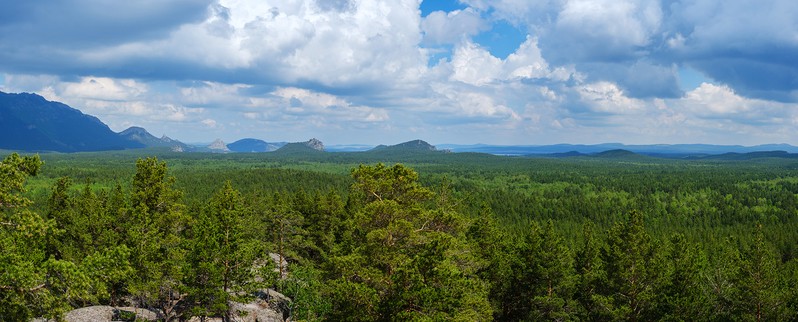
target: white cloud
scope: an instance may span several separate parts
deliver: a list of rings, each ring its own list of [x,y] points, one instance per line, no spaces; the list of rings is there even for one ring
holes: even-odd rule
[[[320,93],[305,89],[289,87],[275,89],[268,97],[253,97],[249,99],[251,103],[248,107],[250,111],[244,117],[251,118],[259,118],[271,121],[290,122],[304,122],[313,121],[324,127],[341,125],[348,122],[367,123],[375,123],[384,122],[390,119],[388,112],[384,109],[355,104],[336,96],[324,93]]]
[[[524,0],[461,0],[460,2],[465,3],[474,8],[484,12],[491,11],[497,19],[504,19],[517,24],[533,25],[541,21],[551,20],[553,16],[565,1],[559,0],[538,0],[534,1]]]
[[[499,102],[489,94],[477,91],[469,91],[461,87],[442,84],[438,84],[432,87],[439,96],[433,102],[437,107],[430,110],[435,113],[444,112],[450,118],[455,119],[459,122],[471,123],[475,122],[516,121],[520,119],[514,110]]]
[[[488,51],[469,41],[466,41],[455,49],[452,59],[451,64],[453,71],[450,79],[478,86],[492,82],[500,76],[502,65],[502,60],[491,55]]]
[[[217,127],[217,123],[215,120],[211,119],[204,119],[200,122],[203,124],[207,127],[210,128],[215,128]]]
[[[730,88],[724,85],[716,85],[708,83],[702,83],[699,87],[687,93],[684,98],[678,101],[677,105],[680,109],[691,113],[699,117],[710,120],[727,120],[737,124],[750,125],[771,126],[775,125],[786,126],[791,123],[798,113],[797,104],[775,102],[766,100],[745,98],[737,94]]]
[[[542,56],[541,52],[537,45],[537,39],[528,36],[515,52],[511,54],[504,60],[495,57],[489,51],[470,41],[465,41],[456,47],[450,64],[452,71],[450,79],[477,86],[483,85],[497,81],[528,79],[540,79],[544,78],[559,81],[567,80],[575,72],[566,68],[560,67],[554,71],[550,70],[547,62]]]
[[[528,36],[516,51],[507,57],[504,68],[508,78],[537,78],[552,77],[550,70],[549,72],[548,64],[542,56],[541,52],[537,45],[537,39]],[[563,80],[558,75],[553,77],[562,80]]]
[[[84,77],[78,82],[73,82],[63,83],[63,87],[60,92],[61,96],[94,100],[123,101],[134,100],[147,93],[148,89],[147,85],[131,79],[115,79],[104,77]]]
[[[621,89],[615,84],[608,82],[599,82],[581,85],[577,87],[577,91],[582,101],[590,107],[593,111],[598,112],[616,114],[621,114],[639,111],[644,106],[644,102],[627,97]]]
[[[489,28],[487,22],[482,19],[479,12],[471,8],[467,8],[463,10],[457,10],[449,12],[437,11],[431,13],[424,18],[421,24],[421,27],[424,33],[424,43],[436,45],[439,44],[450,44],[457,43],[465,37],[473,36]]]
[[[750,110],[750,105],[753,101],[745,99],[735,94],[731,89],[726,86],[720,86],[708,83],[702,83],[699,87],[687,93],[683,102],[699,113],[718,114],[730,114],[742,112]]]
[[[181,5],[152,3],[157,21],[137,29],[123,22],[127,19],[137,24],[148,16],[147,5],[125,5],[130,12],[110,12],[113,19],[66,8],[55,24],[36,10],[14,10],[27,25],[0,20],[0,30],[18,31],[27,38],[0,32],[0,49],[0,72],[7,73],[2,82],[3,90],[35,92],[96,115],[117,130],[129,125],[145,125],[149,129],[176,137],[224,137],[222,130],[238,135],[302,133],[301,138],[326,134],[383,143],[378,132],[395,137],[416,135],[467,141],[496,139],[506,143],[537,143],[525,140],[624,140],[637,134],[636,140],[691,140],[718,142],[747,137],[727,137],[723,131],[795,142],[789,134],[798,122],[797,105],[752,97],[775,97],[782,102],[798,101],[793,60],[798,44],[794,18],[798,10],[790,0],[776,0],[766,6],[748,2],[692,1],[621,0],[462,0],[469,8],[448,12],[434,12],[422,19],[418,0],[220,0],[214,3],[184,2],[192,12],[167,20]],[[501,20],[528,33],[526,40],[505,59],[498,58],[472,38]],[[677,86],[679,67],[692,67],[715,82],[685,93]],[[64,31],[51,28],[71,19],[76,21]],[[445,56],[429,68],[428,58]],[[41,5],[24,2],[25,9]]]
[[[407,80],[415,78],[420,68],[425,67],[425,57],[417,45],[421,41],[420,23],[417,2],[412,0],[392,1],[360,1],[348,11],[328,11],[318,7],[311,1],[222,1],[224,5],[230,6],[231,23],[240,38],[241,51],[251,55],[250,66],[256,68],[274,68],[282,74],[273,76],[290,81],[313,79],[326,85],[341,85],[367,83],[387,84],[386,79]]]
[[[625,1],[611,0],[572,0],[567,2],[559,14],[556,24],[557,32],[556,37],[565,36],[565,41],[572,41],[587,40],[589,46],[618,54],[625,52],[634,51],[634,47],[646,46],[650,41],[650,37],[657,31],[662,21],[662,14],[659,1],[651,0],[629,0]],[[590,53],[581,53],[587,55]]]
[[[251,88],[251,85],[243,84],[226,84],[215,82],[206,81],[197,83],[192,86],[185,86],[178,89],[180,102],[186,105],[193,106],[210,106],[232,108],[247,104],[248,101],[245,96],[241,95],[241,91]]]

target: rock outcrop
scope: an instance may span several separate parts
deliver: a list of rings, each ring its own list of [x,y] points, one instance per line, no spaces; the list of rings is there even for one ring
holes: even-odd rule
[[[210,144],[207,148],[215,152],[230,152],[230,150],[224,142],[220,139],[216,139],[215,141]]]
[[[319,140],[315,138],[313,138],[303,144],[315,150],[320,151],[324,151],[325,148],[324,147],[323,143]]]
[[[290,319],[291,299],[282,294],[271,289],[255,292],[256,298],[248,303],[231,302],[231,306],[235,321],[248,322],[284,322]],[[91,306],[73,310],[65,314],[64,321],[69,322],[102,322],[125,321],[159,321],[159,315],[155,312],[146,309],[129,307],[97,306]],[[222,318],[207,318],[203,321],[222,321]],[[188,321],[197,322],[203,320],[198,317],[193,317]],[[44,319],[35,319],[34,322],[50,322]]]
[[[64,317],[64,321],[69,322],[101,322],[124,321],[157,321],[158,317],[157,313],[146,309],[127,307],[99,306],[90,306],[73,310],[66,313]],[[49,322],[50,320],[40,318],[32,320],[35,322]]]

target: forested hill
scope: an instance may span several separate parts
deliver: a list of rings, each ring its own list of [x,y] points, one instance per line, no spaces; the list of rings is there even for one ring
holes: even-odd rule
[[[372,149],[371,151],[394,152],[416,152],[437,151],[436,147],[422,140],[416,139],[418,140],[414,140],[398,144],[389,146],[384,145],[380,145]]]
[[[313,138],[308,141],[304,142],[298,142],[285,144],[274,152],[281,155],[295,155],[299,156],[304,155],[316,155],[324,152],[324,146],[322,142],[317,139]]]
[[[269,152],[274,151],[280,148],[286,144],[285,142],[270,143],[259,139],[250,138],[246,138],[234,142],[227,145],[228,149],[233,152]]]
[[[115,150],[145,147],[141,143],[127,140],[114,132],[97,118],[83,113],[62,103],[49,101],[38,95],[26,93],[12,94],[0,92],[0,149],[31,151],[46,151],[69,152]]]
[[[171,149],[172,151],[181,152],[189,150],[189,146],[179,141],[170,138],[164,135],[160,138],[158,138],[149,133],[146,129],[139,127],[131,127],[118,134],[127,140],[140,143],[146,147],[166,147]]]

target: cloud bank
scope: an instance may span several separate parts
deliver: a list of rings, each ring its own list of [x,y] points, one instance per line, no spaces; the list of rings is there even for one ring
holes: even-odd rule
[[[35,92],[98,116],[117,131],[133,124],[186,141],[234,140],[243,137],[295,141],[317,136],[330,143],[394,143],[421,137],[435,143],[471,143],[522,144],[623,142],[628,143],[692,143],[753,144],[779,142],[798,144],[794,131],[798,121],[798,6],[785,0],[763,3],[673,0],[578,0],[538,1],[506,0],[423,3],[417,0],[215,0],[132,1],[74,0],[70,1],[22,1],[2,4],[0,23],[0,90]],[[509,26],[521,33],[519,44],[501,34]],[[702,79],[684,80],[686,70]],[[499,53],[496,48],[514,48],[509,55]]]

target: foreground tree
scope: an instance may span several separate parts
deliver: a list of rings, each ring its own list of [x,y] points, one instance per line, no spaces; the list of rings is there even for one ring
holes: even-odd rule
[[[155,158],[137,159],[130,207],[124,215],[129,222],[123,223],[126,227],[128,247],[132,250],[131,262],[135,272],[128,289],[138,300],[139,305],[157,308],[168,319],[175,317],[175,311],[183,296],[179,290],[182,277],[182,265],[184,261],[185,251],[183,247],[182,238],[188,222],[183,206],[180,202],[183,193],[172,188],[175,178],[167,175],[167,167],[165,162],[160,162]]]
[[[740,274],[739,278],[740,284],[740,299],[739,303],[740,315],[745,319],[759,321],[770,321],[787,320],[792,314],[786,304],[788,299],[787,284],[783,277],[782,266],[771,245],[764,238],[761,225],[757,225],[755,233],[750,244],[745,246],[741,251]]]
[[[574,299],[579,303],[578,308],[578,315],[581,319],[593,321],[609,320],[608,313],[601,305],[602,296],[600,295],[607,282],[607,273],[604,268],[604,263],[602,257],[602,253],[605,247],[603,241],[595,236],[595,234],[592,222],[589,221],[584,224],[582,232],[582,244],[576,249],[574,266],[576,275]]]
[[[657,287],[656,315],[666,320],[680,321],[706,319],[711,315],[706,298],[702,290],[702,276],[707,264],[707,260],[696,244],[688,242],[682,234],[673,234],[664,248],[662,277]]]
[[[21,157],[16,154],[11,154],[0,163],[0,321],[24,321],[36,316],[58,317],[71,308],[68,302],[88,297],[89,280],[83,270],[72,262],[50,258],[46,254],[47,237],[54,232],[53,223],[27,209],[32,202],[21,195],[26,178],[37,174],[42,164],[38,156],[30,157]]]
[[[261,263],[260,271],[256,264],[265,252],[255,239],[244,235],[245,211],[239,192],[232,188],[229,181],[212,198],[206,207],[199,215],[193,233],[188,261],[186,280],[189,301],[193,307],[191,313],[195,316],[220,316],[225,321],[232,321],[232,314],[230,304],[233,299],[243,303],[252,296],[256,290],[273,282],[257,272],[272,269],[268,262]]]
[[[570,252],[559,235],[554,230],[553,224],[550,220],[543,228],[535,222],[526,234],[518,247],[517,254],[518,258],[514,263],[510,289],[510,293],[505,296],[505,315],[501,319],[514,320],[570,320],[574,310],[571,302],[574,276],[572,258]]]
[[[393,319],[408,320],[422,319],[445,320],[490,320],[491,311],[487,296],[487,285],[477,277],[473,259],[466,256],[468,245],[463,243],[463,219],[449,209],[426,209],[423,204],[433,196],[432,192],[418,183],[418,174],[410,169],[398,164],[392,167],[379,164],[375,166],[360,166],[351,172],[354,179],[352,195],[356,204],[361,205],[353,220],[354,239],[351,252],[331,259],[333,279],[331,286],[332,307],[331,319],[352,319],[353,315],[364,321]]]
[[[606,286],[602,287],[602,295],[596,297],[609,315],[612,320],[622,320],[635,321],[652,319],[657,295],[655,291],[659,282],[658,278],[662,267],[653,241],[643,225],[643,215],[633,210],[626,222],[616,223],[608,233],[607,248],[603,255],[607,276]]]
[[[476,274],[489,285],[489,297],[494,313],[494,318],[498,320],[504,320],[506,315],[514,306],[506,300],[513,298],[510,293],[515,279],[511,278],[513,272],[513,266],[516,262],[517,257],[512,249],[515,243],[514,236],[501,230],[492,212],[487,206],[483,206],[477,219],[469,226],[466,237],[471,246],[477,269]]]

